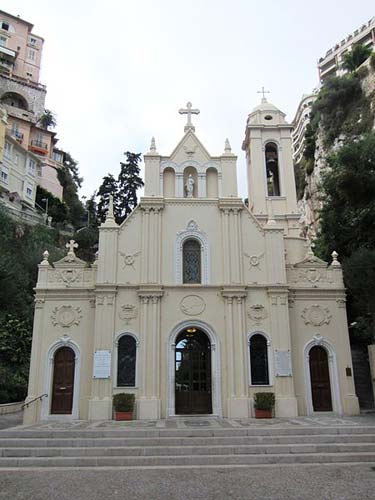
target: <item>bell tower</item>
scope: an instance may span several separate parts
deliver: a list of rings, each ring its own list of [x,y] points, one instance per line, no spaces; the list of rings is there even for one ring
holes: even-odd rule
[[[298,235],[299,231],[298,221],[300,216],[297,207],[296,191],[292,153],[292,141],[291,136],[292,126],[286,122],[284,113],[266,99],[264,89],[262,91],[263,96],[260,104],[252,110],[248,117],[242,149],[246,152],[249,208],[262,224],[271,220],[282,225],[288,234]]]

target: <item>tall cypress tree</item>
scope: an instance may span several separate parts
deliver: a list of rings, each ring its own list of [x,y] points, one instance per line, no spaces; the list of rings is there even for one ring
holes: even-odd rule
[[[114,207],[115,217],[117,220],[118,216],[117,204],[118,202],[118,185],[116,180],[111,173],[107,175],[108,176],[103,177],[103,181],[97,192],[97,196],[99,199],[97,206],[97,217],[99,222],[102,223],[105,221],[107,213],[110,195],[114,196]]]
[[[126,161],[120,163],[121,169],[118,178],[118,204],[117,202],[118,211],[116,215],[118,219],[117,222],[122,223],[137,205],[137,190],[144,186],[142,178],[140,176],[140,169],[139,164],[141,160],[141,154],[136,154],[128,151],[124,153],[126,157]]]

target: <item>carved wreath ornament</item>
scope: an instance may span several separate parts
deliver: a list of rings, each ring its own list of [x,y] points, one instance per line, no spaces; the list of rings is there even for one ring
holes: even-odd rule
[[[53,309],[51,316],[52,324],[55,326],[60,326],[64,328],[70,327],[74,325],[79,325],[80,321],[82,318],[82,313],[81,308],[77,307],[75,308],[70,305],[61,305],[63,306],[58,306]]]
[[[301,316],[303,319],[306,325],[311,324],[309,325],[316,326],[321,326],[325,324],[329,324],[332,317],[332,315],[328,309],[316,304],[309,307],[305,307],[302,312]]]

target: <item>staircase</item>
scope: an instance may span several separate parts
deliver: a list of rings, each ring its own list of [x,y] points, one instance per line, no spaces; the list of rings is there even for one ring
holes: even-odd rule
[[[375,466],[375,426],[352,425],[323,427],[270,427],[225,428],[211,429],[207,428],[195,429],[135,429],[129,428],[77,430],[16,429],[0,431],[0,469],[53,468],[64,467],[117,468],[115,467],[140,468],[242,467],[272,465],[303,464],[350,464],[367,462]]]

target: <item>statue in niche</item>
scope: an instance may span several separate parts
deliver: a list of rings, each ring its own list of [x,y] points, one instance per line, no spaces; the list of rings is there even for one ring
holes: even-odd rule
[[[194,181],[192,174],[189,174],[185,184],[186,192],[186,196],[189,198],[193,197],[194,185],[195,182]]]

